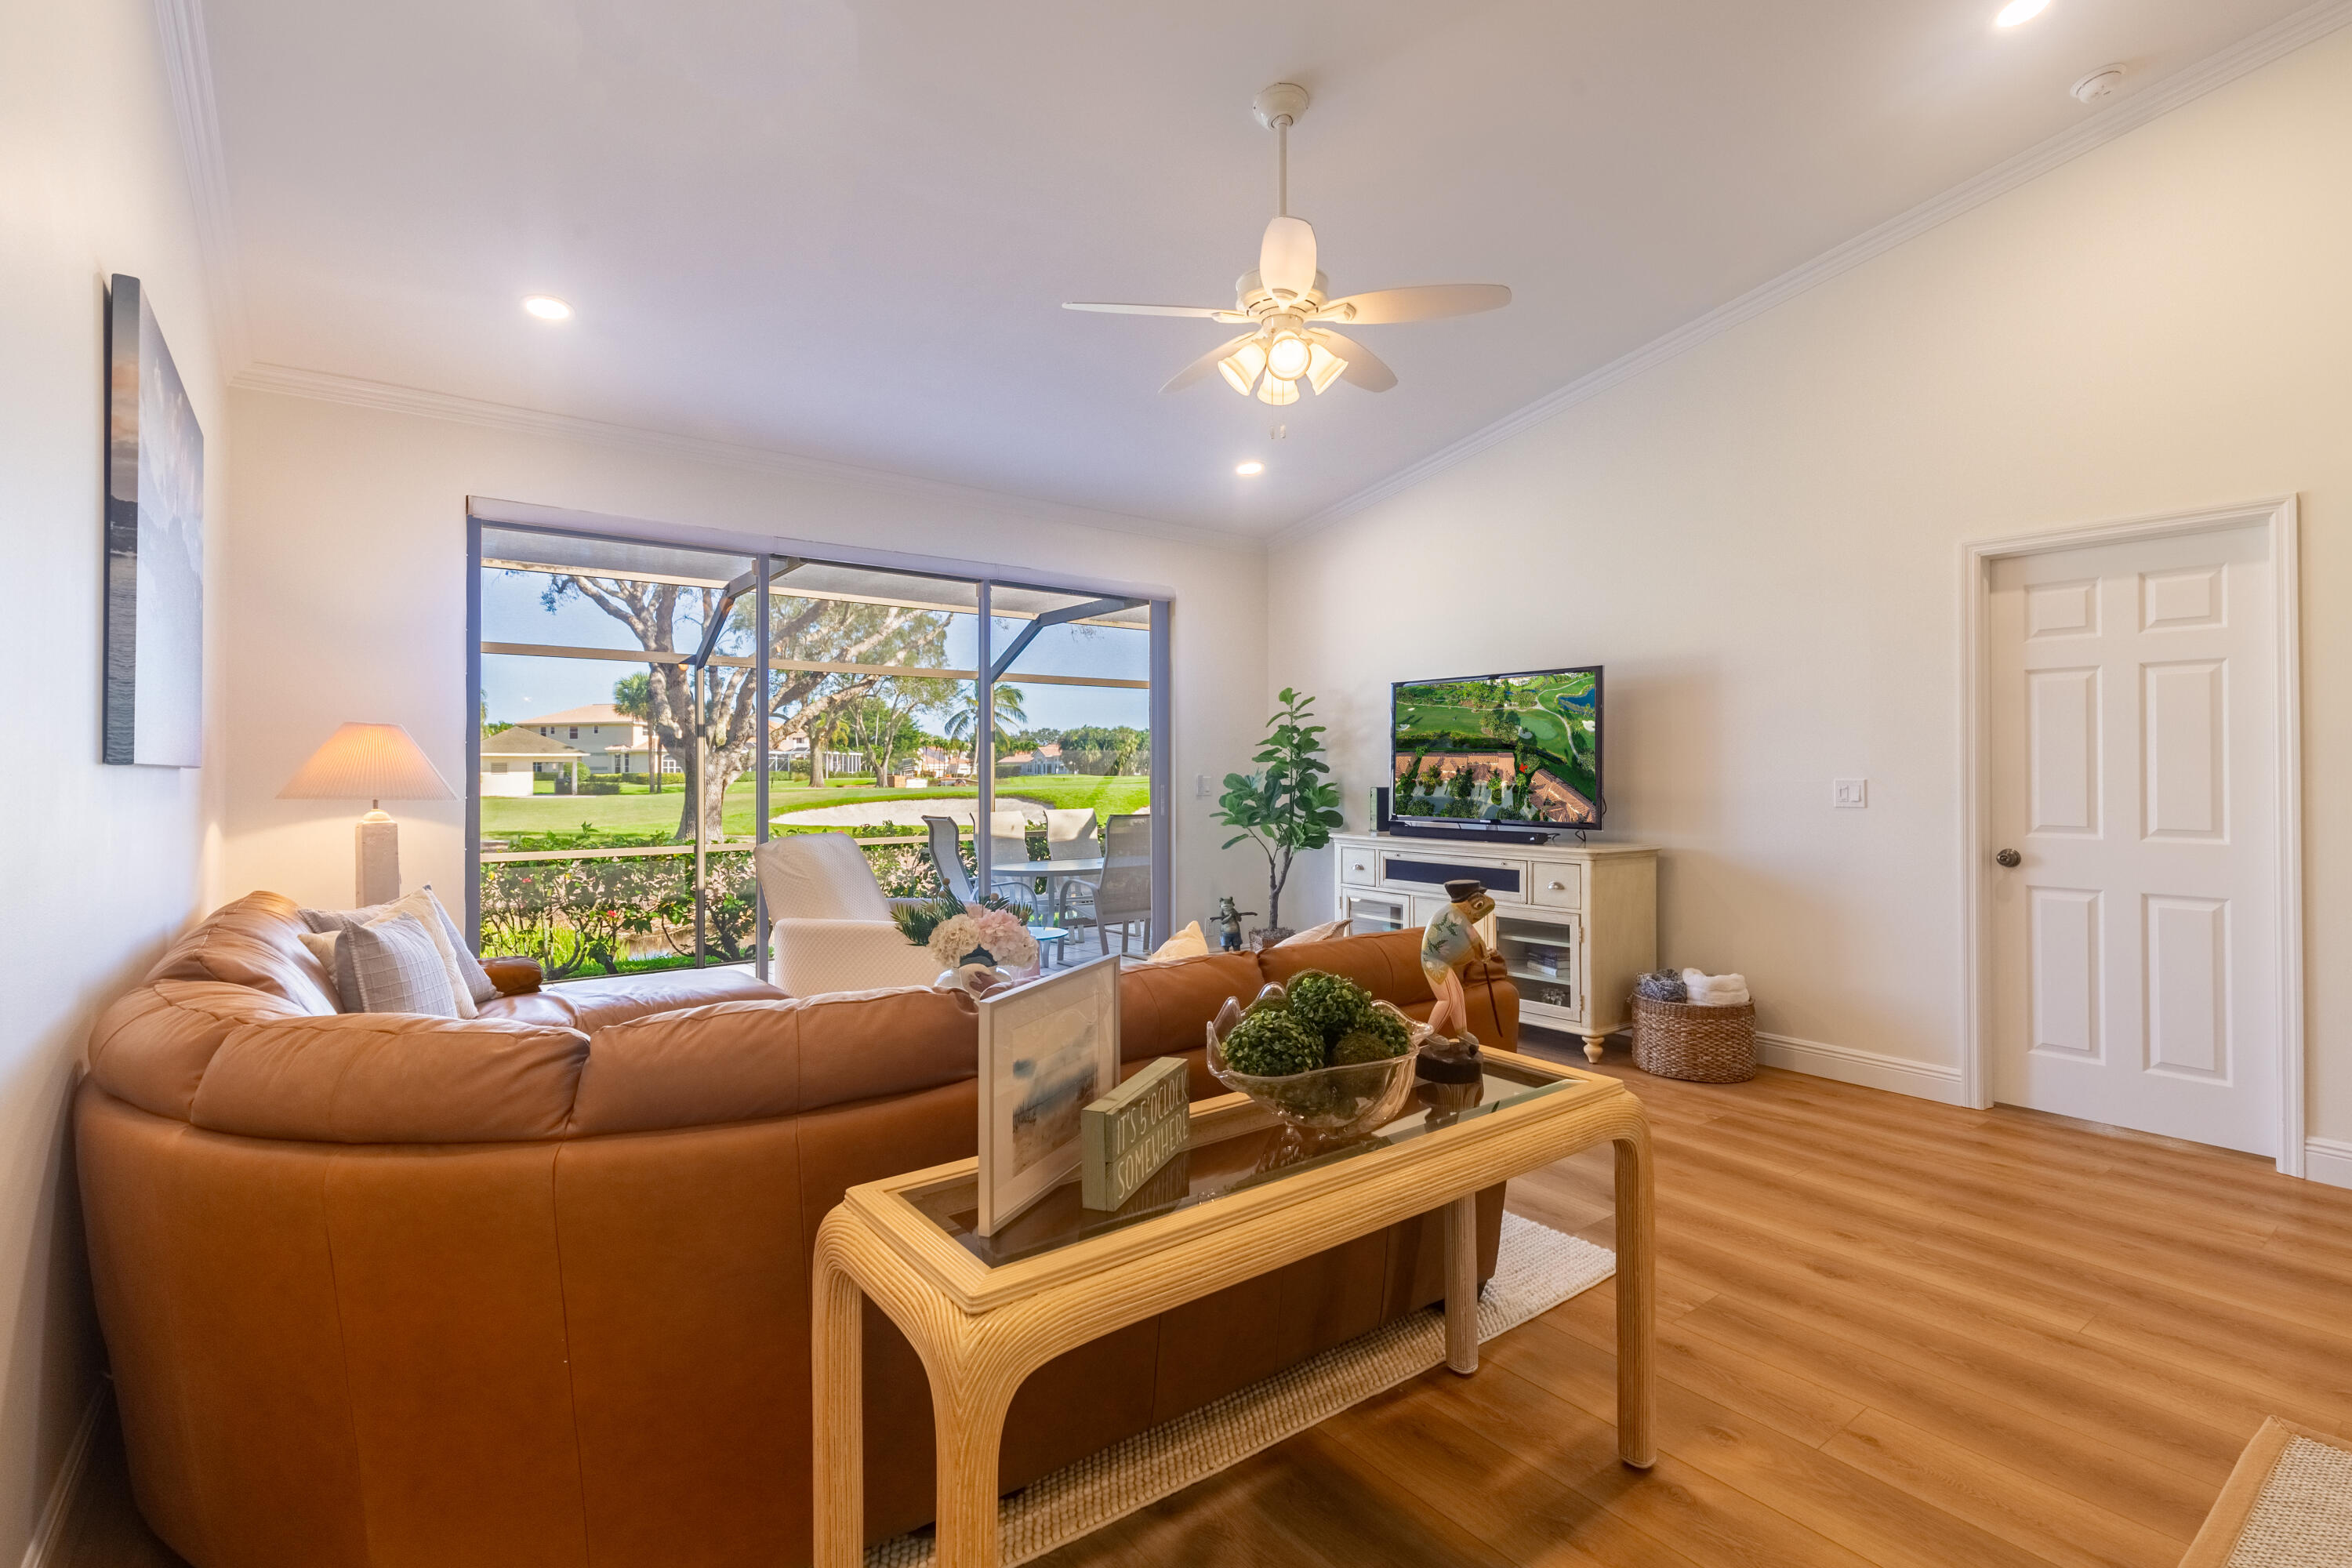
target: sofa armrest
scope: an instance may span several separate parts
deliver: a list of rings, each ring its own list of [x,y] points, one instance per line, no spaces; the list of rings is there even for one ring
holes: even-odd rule
[[[892,921],[793,918],[772,923],[776,981],[792,996],[803,997],[829,993],[929,984],[940,970],[924,948],[914,945]]]

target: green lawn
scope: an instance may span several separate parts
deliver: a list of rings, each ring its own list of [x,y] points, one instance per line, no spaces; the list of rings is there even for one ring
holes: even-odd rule
[[[623,794],[486,798],[479,803],[484,837],[577,830],[584,822],[607,830],[631,832],[676,829],[685,802],[675,785],[656,795],[635,785],[625,785]],[[1104,816],[1142,809],[1150,797],[1149,777],[1131,775],[1037,776],[1003,782],[997,789],[1000,799],[1024,798],[1055,808],[1090,806]],[[976,792],[971,784],[929,790],[877,789],[866,779],[822,787],[771,785],[771,811],[779,814],[806,807],[891,800],[922,801],[969,798]],[[730,788],[724,827],[730,836],[751,837],[754,830],[754,784],[747,778]]]

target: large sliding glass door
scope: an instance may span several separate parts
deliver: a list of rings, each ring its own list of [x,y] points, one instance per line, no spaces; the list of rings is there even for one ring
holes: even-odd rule
[[[998,727],[989,771],[992,828],[987,842],[992,879],[998,890],[1027,902],[1044,925],[1077,930],[1099,951],[1148,951],[1160,935],[1153,829],[1152,604],[1149,599],[1083,594],[1002,583],[990,584],[988,661]]]
[[[555,979],[671,966],[751,963],[766,972],[768,917],[758,898],[751,850],[772,834],[829,831],[856,837],[887,894],[932,896],[965,880],[1028,910],[1032,923],[1076,932],[1061,951],[1147,947],[1164,933],[1167,821],[1151,808],[1165,766],[1167,602],[795,554],[750,554],[478,521],[473,576],[478,761],[469,803],[478,931],[483,952],[534,955]],[[961,875],[945,877],[925,818],[954,823]]]

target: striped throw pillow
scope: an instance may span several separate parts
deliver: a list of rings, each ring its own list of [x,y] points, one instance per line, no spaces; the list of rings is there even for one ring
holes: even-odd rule
[[[415,1014],[455,1018],[459,1013],[439,946],[415,916],[404,913],[370,924],[347,926],[338,933],[334,947],[337,988],[345,1011]]]

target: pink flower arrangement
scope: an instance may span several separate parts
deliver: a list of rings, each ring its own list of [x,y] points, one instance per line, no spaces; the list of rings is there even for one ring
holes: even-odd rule
[[[957,967],[976,951],[983,952],[996,966],[1019,971],[1034,967],[1039,956],[1037,945],[1018,912],[1006,910],[991,910],[977,904],[967,904],[963,914],[948,918],[935,928],[927,945],[932,957],[945,967]]]

